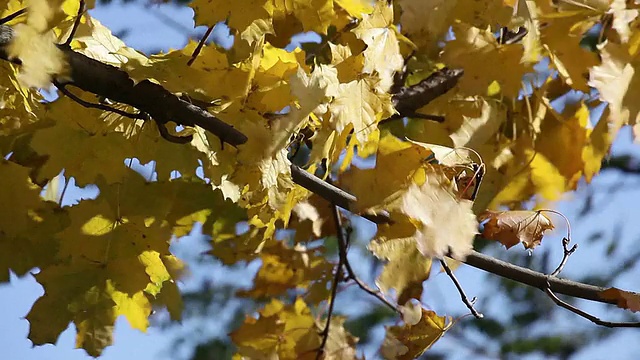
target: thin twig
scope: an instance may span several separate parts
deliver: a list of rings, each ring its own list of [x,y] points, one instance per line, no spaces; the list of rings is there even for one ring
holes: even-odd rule
[[[442,123],[446,120],[444,116],[437,115],[423,114],[417,113],[413,113],[401,114],[394,115],[386,119],[379,121],[378,125],[390,122],[396,120],[402,119],[405,117],[416,119],[430,120],[435,122]]]
[[[69,182],[70,182],[70,178],[65,178],[65,184],[60,195],[58,203],[59,207],[62,207],[63,200],[65,195],[68,188]]]
[[[338,285],[341,280],[343,272],[343,268],[345,257],[339,256],[338,264],[337,264],[331,290],[329,308],[327,314],[326,326],[321,333],[322,341],[320,346],[317,352],[316,360],[320,360],[321,357],[324,352],[324,349],[329,336],[330,324],[333,312],[337,291]],[[339,211],[337,205],[332,205],[335,211]],[[342,227],[337,227],[338,233],[342,232]]]
[[[78,28],[83,14],[85,9],[85,2],[84,0],[80,0],[80,2],[78,12],[73,24],[73,26],[66,41],[65,42],[62,46],[66,46],[66,47],[70,46],[72,40]]]
[[[553,291],[551,290],[549,282],[547,282],[547,286],[544,290],[547,295],[559,306],[568,310],[580,316],[585,318],[598,325],[613,328],[636,328],[640,327],[640,322],[616,322],[604,321],[599,318],[584,311],[572,305],[565,302],[557,297]]]
[[[185,144],[189,143],[193,140],[193,136],[192,135],[182,136],[176,136],[169,133],[166,127],[166,124],[162,123],[156,121],[157,126],[161,137],[170,142],[178,144]]]
[[[27,11],[26,7],[21,9],[13,13],[8,15],[0,20],[0,24],[5,24],[18,17],[26,13]]]
[[[346,245],[348,242],[345,237],[340,216],[340,211],[337,206],[334,206],[333,217],[338,230],[337,233],[339,252],[339,256],[343,259],[343,266],[347,273],[345,280],[353,280],[361,289],[380,300],[383,303],[395,312],[401,315],[401,311],[398,306],[385,298],[383,294],[378,291],[371,288],[355,275],[347,256],[347,250]]]
[[[515,30],[510,30],[506,27],[501,27],[500,34],[497,40],[499,44],[508,45],[516,43],[523,39],[528,33],[528,30],[524,27],[520,26]]]
[[[550,275],[551,276],[557,276],[563,269],[569,257],[577,250],[578,246],[578,244],[574,244],[572,248],[570,249],[569,250],[568,246],[571,240],[566,237],[562,239],[563,251],[564,252],[563,257],[561,262],[558,266]]]
[[[145,113],[131,113],[112,107],[103,104],[97,103],[92,103],[84,100],[75,95],[66,89],[66,84],[62,84],[56,80],[54,80],[53,83],[62,93],[81,105],[88,108],[94,108],[115,113],[129,118],[136,119],[140,119],[144,120],[148,118]]]
[[[201,51],[206,41],[210,35],[213,30],[214,26],[212,24],[207,30],[194,50],[190,59],[187,63],[187,66],[191,66]]]
[[[440,263],[449,277],[452,281],[457,289],[461,297],[462,302],[465,304],[470,311],[472,315],[478,319],[484,318],[484,315],[476,310],[474,306],[476,299],[475,297],[469,300],[464,290],[456,277],[444,259],[440,259]]]

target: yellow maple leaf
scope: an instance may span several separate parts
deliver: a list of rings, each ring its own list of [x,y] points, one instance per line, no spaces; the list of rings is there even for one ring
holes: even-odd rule
[[[390,134],[386,134],[379,140],[376,159],[376,167],[372,169],[360,169],[353,167],[342,175],[340,179],[340,186],[354,195],[358,198],[357,207],[352,211],[360,212],[366,209],[379,207],[392,201],[397,197],[397,192],[407,187],[414,174],[426,159],[433,154],[428,148],[403,141]]]
[[[12,191],[6,191],[2,192],[4,204],[14,204],[10,207],[6,206],[1,207],[0,226],[3,236],[10,238],[14,237],[26,231],[30,222],[30,218],[29,213],[41,206],[41,202],[39,196],[40,189],[29,180],[29,169],[3,159],[0,162],[0,185],[4,189],[12,189]]]
[[[461,24],[455,24],[453,28],[457,39],[447,42],[441,59],[451,66],[460,67],[465,70],[465,74],[461,79],[459,83],[461,90],[468,94],[486,95],[490,86],[495,81],[500,85],[500,89],[505,95],[515,97],[522,87],[521,80],[523,75],[530,70],[529,66],[521,62],[524,50],[521,44],[499,44],[492,32]],[[486,68],[485,64],[495,64]]]
[[[302,23],[303,31],[313,31],[322,34],[326,34],[329,26],[335,15],[333,0],[292,0],[293,13],[298,19]]]
[[[51,235],[69,225],[67,213],[60,210],[57,204],[52,202],[43,202],[39,195],[41,191],[39,187],[33,184],[29,178],[29,169],[6,160],[0,160],[0,186],[8,191],[0,192],[0,202],[12,206],[3,206],[0,211],[0,282],[8,281],[10,270],[19,275],[25,274],[35,267],[44,268],[56,262],[55,256],[57,251],[58,245]]]
[[[636,61],[633,61],[633,55],[629,46],[607,43],[601,50],[602,63],[591,68],[590,75],[589,85],[595,87],[599,92],[601,99],[607,102],[610,110],[608,121],[611,127],[611,132],[614,136],[622,126],[627,124],[636,125],[640,116],[640,106],[635,99],[640,88],[640,78],[635,73]]]
[[[128,57],[142,59],[146,58],[144,55],[127,47],[123,41],[113,35],[112,32],[99,21],[86,14],[84,16],[85,21],[80,23],[77,32],[71,44],[72,49],[93,59],[118,67],[128,62]]]
[[[36,301],[26,318],[31,323],[29,337],[34,344],[55,343],[60,333],[65,330],[70,322],[74,321],[77,329],[76,346],[84,348],[91,356],[99,356],[104,348],[112,343],[112,336],[115,320],[120,315],[125,315],[135,329],[145,330],[148,323],[147,318],[151,312],[151,305],[146,297],[140,293],[125,293],[115,289],[104,268],[89,263],[77,264],[70,265],[55,265],[42,270],[35,278],[44,286],[46,295]]]
[[[429,278],[432,263],[431,257],[423,255],[418,249],[414,236],[416,229],[410,222],[405,224],[383,225],[379,225],[379,229],[375,240],[368,245],[368,249],[378,258],[386,262],[380,275],[376,280],[376,284],[384,294],[390,294],[391,289],[395,290],[399,303],[403,303],[412,298],[420,298],[423,290],[422,283]]]
[[[425,49],[427,53],[438,50],[437,42],[442,39],[449,28],[453,19],[453,9],[456,7],[458,0],[400,0],[398,3],[402,10],[400,21],[403,31],[407,33],[414,43],[418,46]]]
[[[394,113],[391,103],[391,96],[386,93],[379,93],[375,91],[377,84],[376,79],[367,78],[360,80],[355,80],[345,84],[340,84],[337,90],[337,93],[329,109],[332,116],[331,120],[336,130],[340,133],[353,128],[354,134],[360,145],[366,144],[370,134],[376,130],[378,121],[389,116]]]
[[[358,18],[362,18],[363,14],[368,14],[373,11],[373,7],[369,1],[365,0],[334,0],[336,4],[340,6],[341,8],[345,10],[352,16]]]
[[[228,20],[228,25],[233,28],[242,31],[246,29],[255,19],[267,19],[271,17],[272,11],[272,0],[243,0],[230,2],[222,0],[195,0],[188,5],[194,9],[196,24],[203,25],[214,26],[216,23]]]
[[[113,132],[105,134],[89,129],[97,126],[98,119],[89,117],[77,117],[77,123],[64,121],[61,117],[54,126],[39,130],[33,137],[31,145],[36,152],[47,156],[47,161],[42,167],[39,173],[40,178],[50,179],[57,175],[64,168],[67,176],[73,176],[79,185],[95,183],[98,176],[105,176],[108,182],[117,182],[126,174],[127,169],[124,163],[125,158],[130,157],[132,153],[131,146],[122,135]],[[52,104],[53,107],[62,106],[70,103],[60,99]],[[88,115],[92,113],[99,115],[100,111],[95,110],[91,112],[81,112],[81,114]],[[87,128],[83,128],[83,124],[88,124]],[[59,141],[65,139],[64,143]]]
[[[455,20],[480,28],[485,28],[496,24],[507,25],[511,20],[512,9],[501,0],[463,1],[452,0],[402,0],[398,2],[402,10],[400,21],[403,32],[406,32],[414,43],[427,53],[436,55],[438,50],[437,42],[442,40],[449,28]]]
[[[292,305],[285,305],[275,298],[261,310],[259,318],[247,317],[243,325],[237,330],[231,333],[231,338],[238,347],[238,351],[241,355],[251,357],[273,354],[282,360],[291,360],[300,359],[303,355],[312,353],[319,347],[321,340],[315,325],[315,320],[310,310],[302,299],[298,298]]]
[[[570,85],[575,89],[583,91],[589,91],[586,78],[589,68],[598,64],[597,56],[595,53],[583,48],[580,44],[583,34],[596,20],[594,12],[576,12],[569,12],[564,13],[567,15],[554,17],[544,20],[548,23],[544,28],[540,29],[541,38],[541,42],[546,48],[552,62],[558,70],[561,77]]]
[[[386,360],[408,360],[417,358],[432,346],[452,325],[450,318],[438,316],[435,312],[422,309],[421,321],[414,325],[405,324],[404,326],[397,326],[387,327],[385,339],[379,351]]]
[[[496,208],[498,205],[507,203],[511,204],[522,201],[528,200],[535,195],[539,196],[541,200],[547,200],[554,201],[559,199],[562,193],[566,191],[566,182],[565,178],[558,170],[545,156],[531,149],[527,149],[522,153],[517,156],[514,164],[510,168],[510,173],[505,176],[510,180],[495,197],[491,202],[488,208]]]
[[[394,73],[401,70],[404,65],[404,60],[401,54],[394,24],[393,23],[393,8],[385,1],[378,1],[372,13],[364,15],[360,23],[352,32],[367,45],[366,49],[362,52],[364,59],[362,73],[369,74],[377,73],[381,81],[376,84],[376,89],[382,92],[386,92],[393,84],[393,77]]]
[[[10,58],[20,59],[21,63],[18,79],[26,86],[41,88],[49,86],[53,77],[61,75],[66,71],[66,63],[63,53],[55,44],[55,36],[50,29],[50,22],[60,9],[60,1],[31,0],[26,2],[29,8],[26,24],[18,24],[12,27],[16,35],[6,49]]]
[[[589,181],[599,169],[604,156],[608,151],[610,143],[606,119],[602,119],[598,126],[592,131],[589,118],[591,113],[585,104],[580,104],[575,113],[562,116],[550,109],[542,122],[540,135],[536,138],[535,148],[553,164],[566,179],[566,189],[576,189],[579,180],[585,174]]]
[[[324,261],[318,249],[307,249],[301,245],[290,249],[281,242],[277,242],[262,249],[259,257],[262,261],[262,265],[258,271],[254,280],[254,284],[251,290],[239,292],[240,296],[248,296],[254,298],[280,296],[290,289],[301,289],[308,288],[312,281],[322,281],[326,285],[326,280],[331,277],[332,265]]]
[[[139,176],[127,178],[127,183],[108,186],[101,184],[101,194],[97,200],[86,200],[68,210],[72,225],[55,236],[61,242],[57,256],[59,260],[56,264],[42,269],[36,279],[45,287],[45,295],[37,301],[27,317],[31,324],[31,338],[35,344],[54,343],[59,335],[72,320],[78,330],[76,341],[77,347],[83,347],[91,355],[98,356],[104,348],[110,344],[114,323],[118,316],[124,315],[133,327],[142,331],[146,330],[151,309],[150,299],[161,294],[166,284],[173,295],[169,294],[158,300],[171,308],[173,317],[178,317],[181,301],[172,282],[180,275],[182,264],[169,253],[169,241],[171,234],[163,219],[171,207],[170,197],[164,197],[167,187],[161,184],[147,185]],[[140,198],[140,194],[151,195],[145,199]],[[58,315],[46,315],[52,311]],[[146,191],[140,190],[146,186]]]
[[[472,248],[473,240],[477,232],[478,224],[471,209],[473,203],[468,200],[458,200],[444,178],[435,173],[428,173],[425,183],[420,186],[414,184],[409,187],[400,200],[399,211],[414,221],[418,223],[415,235],[418,250],[425,256],[442,257],[450,253],[455,258],[463,259]]]

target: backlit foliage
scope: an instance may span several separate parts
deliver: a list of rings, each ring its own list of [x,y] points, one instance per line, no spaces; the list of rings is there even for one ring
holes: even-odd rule
[[[321,343],[335,260],[318,240],[337,233],[330,203],[293,182],[290,164],[294,163],[357,196],[349,210],[357,215],[385,215],[391,220],[380,225],[368,249],[386,264],[377,283],[384,295],[400,304],[422,296],[422,282],[428,278],[433,256],[465,258],[478,231],[477,215],[502,207],[519,208],[532,197],[540,207],[594,177],[621,126],[632,125],[639,134],[640,82],[634,73],[640,47],[640,22],[634,1],[399,0],[394,2],[357,0],[194,0],[195,24],[211,26],[225,20],[235,38],[229,50],[206,44],[191,64],[196,42],[170,52],[148,56],[129,47],[88,14],[83,16],[70,48],[89,57],[126,71],[135,82],[147,79],[205,109],[248,136],[246,144],[231,147],[201,127],[168,128],[175,136],[193,136],[189,144],[167,142],[153,121],[128,118],[109,111],[87,108],[63,95],[46,103],[37,88],[49,88],[52,81],[72,77],[65,57],[55,44],[66,41],[79,8],[79,1],[0,1],[3,17],[26,6],[30,12],[10,22],[17,36],[6,52],[23,65],[0,61],[0,281],[38,269],[36,279],[46,290],[26,317],[30,324],[29,337],[35,345],[53,343],[72,321],[77,329],[76,345],[96,357],[112,342],[114,322],[122,314],[135,329],[146,331],[153,307],[167,307],[173,319],[180,319],[181,299],[177,284],[185,266],[168,250],[172,239],[189,234],[197,221],[211,238],[211,254],[227,265],[261,259],[253,288],[239,295],[268,298],[270,302],[231,334],[241,359],[313,359]],[[426,351],[451,325],[451,320],[424,307],[418,320],[389,326],[379,353],[387,359],[410,359]],[[453,89],[404,119],[395,119],[397,89],[416,84],[444,67],[464,69],[464,75]],[[324,359],[355,359],[357,340],[343,328],[344,318],[332,317]],[[60,173],[80,186],[97,185],[99,196],[61,207],[63,191],[60,187]],[[284,49],[294,34],[309,31],[319,34],[322,41],[289,51]],[[153,161],[157,180],[146,179],[130,169],[133,158],[144,164]],[[583,91],[583,98],[559,111],[551,104],[571,90]],[[529,32],[521,39],[509,42],[504,32],[522,26]],[[76,96],[93,103],[106,102],[104,98],[69,87]],[[499,223],[513,220],[516,215],[494,217],[494,231],[507,231]],[[589,115],[602,101],[609,104],[600,120]],[[507,236],[511,242],[540,240],[533,234]],[[351,164],[356,156],[375,159],[369,167]],[[277,229],[295,229],[295,234],[282,241]],[[421,118],[420,114],[443,117],[441,122]],[[131,105],[114,104],[117,108],[133,113]],[[241,221],[249,230],[238,232]],[[484,168],[481,184],[476,175]],[[530,82],[535,71],[541,79]]]

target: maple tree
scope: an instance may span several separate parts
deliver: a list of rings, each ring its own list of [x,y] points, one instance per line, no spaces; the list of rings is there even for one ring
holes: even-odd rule
[[[435,259],[459,289],[462,300],[476,318],[482,318],[451,270],[461,262],[542,290],[555,303],[602,326],[640,326],[599,319],[559,299],[557,293],[640,311],[638,294],[614,288],[602,288],[557,277],[574,250],[569,232],[563,242],[565,256],[555,272],[544,274],[506,263],[472,250],[480,234],[510,247],[521,242],[529,249],[540,245],[545,231],[555,227],[544,208],[598,173],[620,127],[631,125],[639,134],[635,64],[640,36],[638,6],[632,1],[401,0],[397,1],[303,0],[196,0],[190,3],[197,26],[225,22],[234,34],[234,45],[227,50],[205,42],[190,42],[182,49],[149,56],[129,47],[85,11],[95,5],[93,1],[0,0],[4,25],[0,25],[2,108],[0,116],[0,250],[1,282],[38,268],[36,279],[46,290],[27,315],[33,344],[54,343],[71,322],[77,327],[76,345],[96,357],[112,342],[114,320],[123,314],[134,329],[146,330],[153,307],[167,308],[173,320],[181,318],[182,300],[177,284],[186,266],[168,249],[173,238],[189,234],[197,222],[212,240],[210,254],[229,266],[258,259],[262,262],[250,289],[238,295],[269,300],[230,335],[242,359],[357,359],[357,339],[344,329],[344,319],[333,312],[342,284],[356,284],[365,296],[374,296],[396,313],[397,324],[389,326],[379,354],[388,359],[410,359],[420,356],[452,326],[455,320],[427,309],[419,300]],[[347,212],[377,223],[377,232],[367,249],[386,264],[373,287],[358,277],[348,260],[350,237]],[[99,196],[62,207],[66,187],[59,188],[64,177],[81,186],[96,184]],[[322,41],[289,51],[284,49],[294,34],[310,31],[317,33]],[[552,104],[570,91],[583,91],[584,99],[558,112]],[[549,75],[540,84],[524,80],[544,58],[549,60]],[[154,165],[155,179],[146,179],[131,169],[133,159]],[[337,238],[338,252],[336,260],[320,239]],[[56,100],[46,101],[39,90],[54,86],[59,91]],[[601,119],[590,119],[593,108],[608,103]],[[595,48],[584,46],[584,38],[596,31]],[[372,160],[370,165],[354,162],[356,158]]]

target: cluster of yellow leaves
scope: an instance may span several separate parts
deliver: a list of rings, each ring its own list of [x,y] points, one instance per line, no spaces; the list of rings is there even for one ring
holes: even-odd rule
[[[568,2],[496,0],[378,0],[194,0],[195,23],[211,26],[224,20],[236,37],[230,51],[206,44],[193,60],[196,42],[190,41],[181,49],[148,56],[128,47],[98,21],[85,14],[71,43],[72,50],[127,72],[135,82],[149,80],[205,109],[247,135],[248,142],[235,148],[223,146],[218,138],[197,127],[178,130],[193,137],[189,144],[174,144],[161,137],[156,124],[82,106],[65,96],[45,104],[35,87],[48,87],[52,79],[66,79],[69,75],[63,54],[53,42],[65,42],[78,10],[79,1],[0,1],[3,17],[27,5],[29,13],[11,22],[17,34],[7,53],[23,64],[0,63],[0,203],[16,205],[0,209],[0,280],[6,281],[10,270],[21,275],[36,267],[45,293],[26,318],[31,322],[30,338],[37,344],[53,343],[71,321],[78,330],[77,344],[96,356],[112,341],[113,322],[123,314],[136,329],[145,330],[153,304],[167,306],[173,318],[180,317],[180,298],[176,283],[183,265],[168,251],[171,238],[188,235],[197,221],[212,238],[211,254],[227,265],[258,259],[262,262],[252,288],[238,295],[256,298],[269,297],[272,301],[231,335],[244,358],[315,358],[323,327],[312,313],[328,300],[333,267],[325,247],[306,243],[336,234],[336,226],[330,205],[293,182],[291,170],[294,147],[306,147],[308,154],[296,163],[340,186],[359,199],[347,210],[387,218],[367,248],[385,263],[376,283],[384,294],[402,304],[422,297],[424,281],[429,277],[433,257],[465,258],[478,231],[477,215],[504,205],[515,209],[534,196],[539,206],[593,178],[619,129],[629,123],[640,133],[636,63],[640,37],[637,5],[621,0]],[[421,114],[442,116],[443,122],[413,119],[380,122],[395,114],[393,94],[397,87],[414,85],[444,66],[464,69],[465,73],[455,88],[417,111]],[[380,353],[388,359],[414,358],[426,350],[449,328],[448,320],[418,306],[403,326],[390,327]],[[525,211],[487,214],[483,235],[500,241],[508,247],[520,242],[530,249],[540,243],[544,231],[554,226],[542,214]],[[343,329],[342,319],[333,317],[324,358],[354,359],[356,340]],[[561,113],[550,105],[570,90],[587,92],[593,87],[609,105],[602,119],[595,124],[588,102],[569,103]],[[99,197],[62,208],[57,187],[62,173],[78,185],[97,184]],[[320,44],[290,51],[283,49],[295,34],[310,30],[321,36]],[[553,73],[534,86],[522,79],[545,57]],[[130,169],[133,159],[153,163],[156,180],[144,179]],[[584,34],[605,18],[596,51],[583,47]],[[529,31],[522,41],[511,42],[495,35],[522,25]],[[99,96],[70,89],[86,102],[105,102]],[[278,229],[296,229],[293,239],[277,240]],[[376,165],[353,167],[354,157],[371,158]],[[298,298],[292,305],[276,299],[293,294]],[[235,225],[245,221],[249,230],[239,235]],[[134,113],[130,105],[114,104],[118,109]],[[404,84],[397,74],[408,71]],[[39,196],[46,184],[49,196]]]

